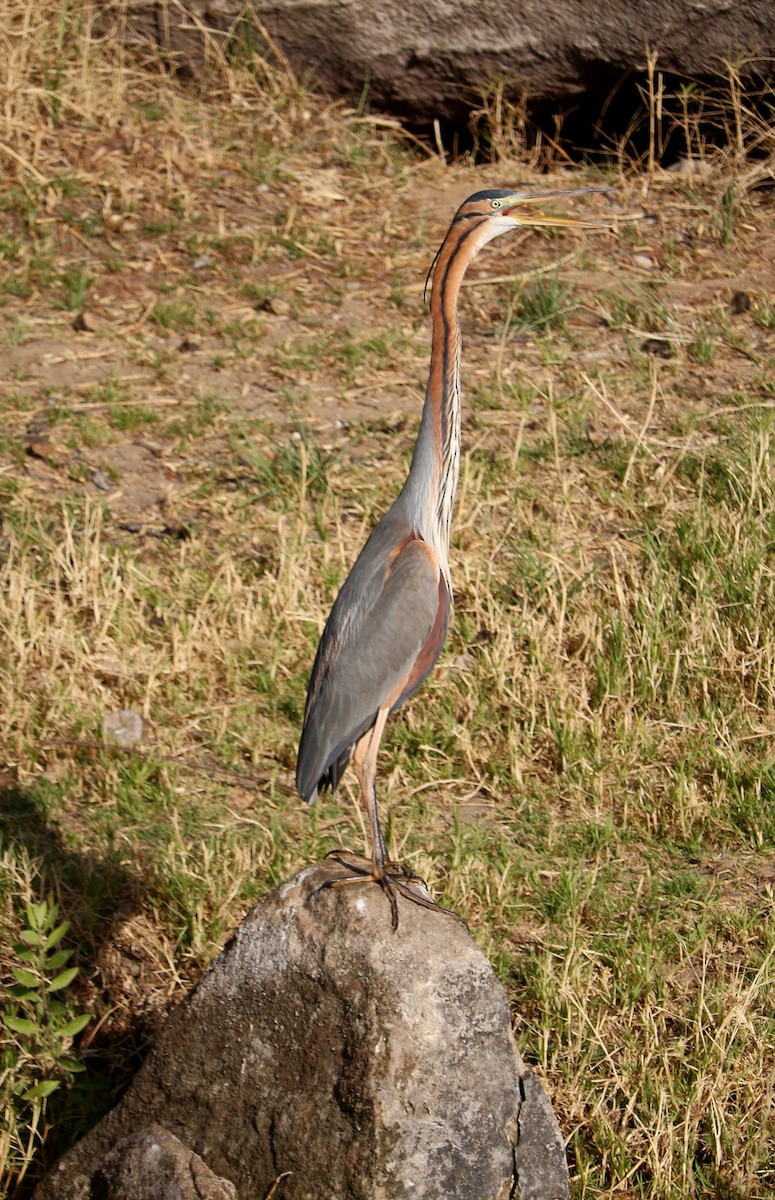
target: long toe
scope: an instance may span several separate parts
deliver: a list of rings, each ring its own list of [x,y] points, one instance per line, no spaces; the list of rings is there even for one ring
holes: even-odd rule
[[[326,857],[334,860],[347,869],[354,872],[358,877],[363,876],[370,877],[374,874],[372,860],[342,847],[328,853]]]
[[[450,916],[468,928],[465,921],[454,912],[439,905],[431,898],[423,881],[416,875],[399,864],[375,864],[364,858],[345,850],[331,852],[328,856],[353,873],[337,878],[327,879],[310,893],[310,899],[323,890],[373,882],[378,883],[389,901],[391,913],[391,926],[394,931],[398,928],[399,916],[397,899],[398,895],[422,907]]]
[[[398,918],[397,887],[387,872],[381,874],[372,876],[379,883],[388,899],[390,904],[391,912],[391,927],[394,932],[398,929]]]
[[[418,876],[410,875],[408,879],[391,876],[391,882],[394,888],[406,899],[422,907],[450,916],[468,929],[467,923],[455,912],[436,903],[427,892],[425,884]],[[418,884],[422,887],[422,891],[418,889]]]

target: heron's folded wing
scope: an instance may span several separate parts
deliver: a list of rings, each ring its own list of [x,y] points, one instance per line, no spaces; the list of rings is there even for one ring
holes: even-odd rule
[[[316,685],[308,707],[299,752],[297,782],[302,796],[311,793],[329,766],[371,726],[379,708],[400,695],[437,620],[440,605],[439,568],[432,550],[422,541],[413,539],[388,563],[381,589],[373,589],[368,608],[350,614],[350,619],[324,631],[316,666]],[[357,596],[350,603],[358,604]]]

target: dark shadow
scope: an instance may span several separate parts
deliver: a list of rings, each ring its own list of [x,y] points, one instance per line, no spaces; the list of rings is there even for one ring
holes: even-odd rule
[[[586,62],[579,65],[579,74],[586,82],[574,98],[538,99],[527,96],[523,108],[525,149],[533,149],[540,140],[546,150],[548,166],[555,161],[551,146],[570,163],[616,164],[620,149],[624,161],[638,168],[647,165],[650,137],[649,114],[649,81],[645,72],[620,72],[607,63]],[[685,156],[695,154],[700,141],[707,151],[729,144],[730,101],[727,82],[717,75],[691,80],[666,72],[660,72],[663,114],[653,145],[662,167],[669,167]],[[474,133],[470,123],[470,112],[479,108],[481,98],[463,94],[457,99],[445,97],[448,116],[436,123],[418,121],[409,113],[398,112],[412,135],[435,150],[441,146],[452,159],[472,152],[479,162],[491,161],[485,122]],[[756,73],[746,79],[746,108],[764,127],[771,122],[770,106],[772,81]],[[747,147],[752,160],[766,157],[766,145]],[[505,92],[511,102],[519,102],[520,90],[516,85]],[[504,185],[519,182],[511,178]]]
[[[130,873],[114,851],[106,855],[92,854],[68,846],[60,830],[47,816],[44,803],[34,790],[14,785],[0,785],[0,841],[22,845],[39,865],[44,888],[53,893],[59,906],[61,919],[71,923],[69,941],[77,947],[80,968],[87,974],[96,967],[100,949],[117,923],[123,921],[140,907],[144,889],[138,878]]]
[[[68,845],[61,829],[46,814],[45,790],[0,782],[0,845],[24,847],[41,872],[41,893],[51,895],[58,905],[59,920],[71,923],[62,945],[74,951],[72,962],[80,969],[71,994],[76,998],[83,996],[82,1011],[93,1010],[98,1018],[114,1006],[116,999],[103,975],[103,951],[116,935],[119,926],[142,908],[146,887],[139,875],[128,869],[115,851],[91,853]],[[54,1161],[113,1107],[145,1055],[153,1031],[147,1015],[124,1014],[118,1023],[107,1022],[94,1034],[89,1026],[77,1042],[85,1040],[89,1048],[79,1055],[88,1070],[75,1076],[72,1087],[59,1089],[47,1101],[47,1121],[51,1127],[43,1148],[21,1185],[8,1193],[16,1200],[25,1200]]]

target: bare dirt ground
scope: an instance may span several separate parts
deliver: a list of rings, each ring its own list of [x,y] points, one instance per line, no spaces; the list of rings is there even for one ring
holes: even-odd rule
[[[160,436],[169,417],[182,418],[206,396],[229,408],[232,418],[214,417],[206,452],[216,458],[234,419],[260,420],[280,432],[305,423],[326,443],[343,443],[352,424],[413,419],[419,413],[429,341],[421,300],[424,271],[455,207],[472,189],[504,181],[496,168],[446,167],[428,160],[403,170],[400,187],[364,185],[343,169],[321,168],[290,184],[259,187],[237,169],[229,179],[186,181],[185,217],[169,218],[174,185],[161,203],[146,181],[139,196],[129,183],[121,201],[134,211],[117,213],[115,192],[75,198],[40,220],[53,273],[89,279],[75,312],[54,289],[33,280],[26,295],[4,297],[3,387],[15,451],[0,468],[53,495],[75,490],[101,499],[118,522],[164,522],[164,509],[185,503],[186,453]],[[665,178],[649,187],[621,182],[611,198],[593,197],[576,211],[596,219],[611,215],[618,234],[592,234],[560,245],[531,234],[519,245],[500,246],[472,270],[464,306],[466,377],[484,379],[495,362],[506,378],[542,388],[553,375],[532,335],[504,330],[498,290],[556,276],[574,292],[569,322],[574,344],[560,365],[587,374],[628,368],[633,350],[642,350],[658,365],[665,409],[698,417],[731,391],[767,386],[761,372],[771,352],[772,330],[755,317],[775,291],[772,257],[772,213],[766,192],[747,196],[729,247],[720,246],[712,188],[672,183]],[[160,420],[156,428],[117,430],[81,442],[75,433],[63,439],[63,425],[140,405]],[[336,361],[338,340],[355,346],[377,333],[400,339],[404,348],[345,372]],[[629,396],[614,394],[595,416],[589,436],[603,438],[636,416]],[[707,330],[709,361],[697,361],[696,338]],[[113,164],[113,175],[132,174],[131,153]],[[18,216],[5,212],[6,236],[18,238]],[[528,180],[534,188],[564,183],[561,177]],[[278,229],[280,243],[257,250]]]

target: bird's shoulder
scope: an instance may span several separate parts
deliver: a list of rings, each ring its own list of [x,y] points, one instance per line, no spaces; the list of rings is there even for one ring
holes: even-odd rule
[[[331,618],[340,618],[343,609],[349,610],[355,602],[366,602],[381,590],[395,553],[395,548],[412,536],[412,530],[402,513],[395,514],[391,508],[372,529],[342,585],[331,612]]]

